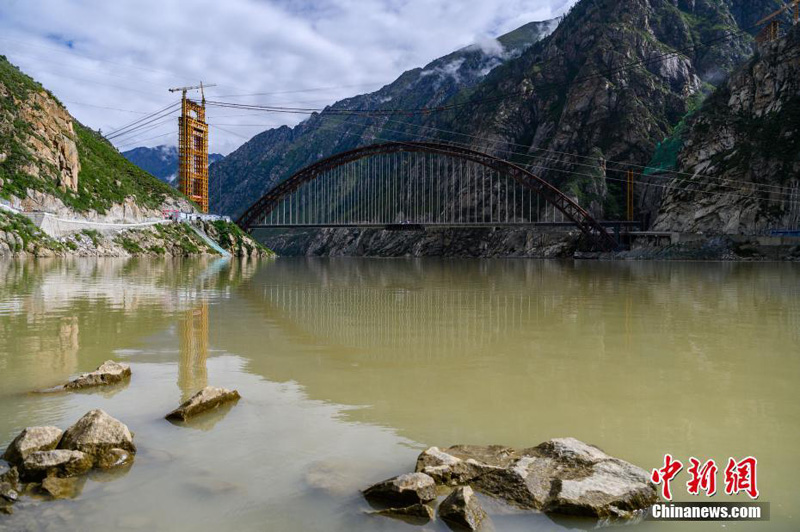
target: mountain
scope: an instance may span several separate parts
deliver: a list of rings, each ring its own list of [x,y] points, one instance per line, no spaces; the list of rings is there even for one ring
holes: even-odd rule
[[[771,228],[800,229],[800,24],[779,41],[761,46],[758,54],[738,71],[697,110],[674,140],[678,145],[675,167],[678,173],[673,175],[658,205],[654,228],[661,231],[698,232],[717,234],[761,233]]]
[[[647,165],[657,143],[667,137],[688,111],[752,53],[752,24],[757,18],[773,11],[780,0],[581,0],[555,29],[555,21],[528,24],[490,46],[472,46],[437,60],[423,68],[411,70],[377,92],[343,100],[293,128],[284,127],[262,132],[211,169],[211,180],[229,192],[215,204],[223,212],[236,216],[273,185],[308,163],[349,148],[383,140],[417,140],[432,138],[459,142],[526,164],[538,162],[537,173],[570,192],[596,215],[611,218],[621,215],[622,191],[616,180],[594,179],[581,174],[605,173],[603,161],[611,159]],[[364,117],[335,115],[336,110],[431,107],[459,103],[459,109],[419,116]]]
[[[622,210],[622,189],[617,180],[624,177],[625,163],[647,165],[658,142],[669,135],[682,118],[737,66],[753,55],[753,29],[748,26],[753,17],[771,12],[777,3],[772,0],[583,0],[575,5],[552,35],[493,72],[465,100],[474,103],[459,114],[435,117],[437,129],[457,131],[450,139],[472,139],[471,146],[530,166],[536,173],[573,196],[595,216],[610,219],[619,218]]]
[[[138,147],[122,152],[123,156],[137,166],[165,182],[174,185],[176,181],[178,169],[178,152],[176,146],[168,146],[162,145],[153,148],[147,147]],[[225,156],[214,153],[209,155],[209,165],[222,160]]]
[[[371,143],[380,132],[381,137],[398,138],[405,136],[391,131],[393,124],[359,117],[344,117],[333,114],[339,111],[350,109],[384,109],[434,107],[448,103],[456,96],[480,83],[485,77],[500,65],[522,55],[526,49],[552,32],[557,24],[554,20],[540,22],[532,22],[496,39],[474,44],[435,60],[424,67],[405,72],[397,80],[375,92],[346,99],[329,106],[328,112],[316,113],[295,128],[283,127],[269,130],[257,135],[210,169],[211,187],[219,187],[220,180],[226,193],[222,198],[212,198],[211,210],[237,216],[263,193],[296,170],[318,159],[359,145]],[[381,123],[387,127],[381,132]]]

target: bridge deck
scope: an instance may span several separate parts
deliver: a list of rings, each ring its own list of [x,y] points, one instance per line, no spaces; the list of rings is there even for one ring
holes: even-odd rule
[[[410,223],[406,225],[429,228],[476,228],[509,227],[517,228],[528,227],[575,227],[574,222],[497,222],[475,223],[421,223]],[[295,224],[255,224],[250,226],[251,229],[287,229],[310,228],[357,228],[382,229],[388,226],[401,227],[407,224],[391,223],[337,223],[316,224],[312,223],[306,224],[299,223]],[[640,228],[640,222],[617,221],[600,221],[599,224],[605,227],[616,228]]]

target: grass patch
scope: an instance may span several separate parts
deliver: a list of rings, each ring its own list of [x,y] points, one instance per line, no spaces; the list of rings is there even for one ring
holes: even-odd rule
[[[13,244],[9,243],[12,252],[35,251],[42,248],[50,249],[58,252],[63,251],[65,246],[59,242],[51,238],[39,229],[30,219],[25,216],[18,214],[0,210],[0,231],[13,234],[18,237]]]
[[[128,252],[132,254],[138,254],[144,252],[144,249],[135,241],[127,236],[123,234],[119,234],[114,238],[114,242],[115,242]]]
[[[98,231],[91,229],[85,229],[80,232],[89,238],[92,242],[94,247],[98,247],[101,240],[101,235]]]

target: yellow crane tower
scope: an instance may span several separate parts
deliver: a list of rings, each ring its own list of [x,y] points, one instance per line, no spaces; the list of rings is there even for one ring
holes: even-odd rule
[[[793,24],[796,25],[800,22],[800,0],[793,0],[789,3],[784,5],[779,9],[773,13],[765,17],[756,23],[757,26],[768,23],[762,30],[757,37],[758,42],[768,42],[776,40],[779,34],[780,22],[775,18],[788,11],[793,10]]]
[[[201,83],[197,86],[170,88],[170,92],[182,91],[182,100],[181,115],[179,119],[179,188],[182,193],[199,205],[202,212],[208,212],[209,202],[208,171],[208,125],[205,120],[205,105],[204,88],[216,86]],[[187,98],[187,91],[200,89],[202,102],[198,103]]]

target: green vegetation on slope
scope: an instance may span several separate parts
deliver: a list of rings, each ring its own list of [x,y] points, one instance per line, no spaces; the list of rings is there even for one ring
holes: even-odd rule
[[[233,223],[218,220],[210,223],[214,231],[208,231],[209,235],[217,241],[220,246],[237,256],[246,255],[250,255],[253,250],[256,249],[269,256],[274,255],[272,251],[253,238],[246,234],[240,227]]]
[[[37,83],[0,55],[0,153],[6,153],[7,160],[0,164],[0,177],[3,181],[0,196],[7,199],[13,196],[24,198],[28,189],[40,191],[58,198],[68,206],[80,212],[95,210],[102,213],[116,203],[120,203],[128,197],[133,197],[138,205],[156,209],[169,197],[181,197],[178,192],[128,161],[106,140],[97,133],[73,120],[73,124],[81,169],[79,174],[77,191],[59,189],[57,175],[58,169],[37,159],[26,146],[26,139],[36,135],[30,124],[20,118],[20,107],[32,94],[44,91],[55,100],[53,96]],[[32,164],[38,165],[40,176],[27,174],[23,169]]]
[[[705,98],[705,91],[710,91],[713,89],[707,87],[705,90],[694,94],[689,100],[688,105],[688,111],[672,129],[671,134],[662,141],[657,143],[653,155],[643,175],[651,175],[666,171],[674,171],[677,167],[677,158],[685,143],[685,137],[688,131],[690,121],[701,107]]]
[[[102,212],[113,204],[122,202],[127,197],[134,197],[138,205],[156,209],[169,197],[179,197],[179,193],[171,187],[128,161],[107,141],[97,133],[74,121],[81,168],[79,179],[79,190],[72,205],[79,210],[93,209]]]
[[[27,251],[35,252],[40,249],[48,249],[58,252],[63,250],[63,246],[58,242],[48,236],[39,229],[30,219],[25,216],[0,209],[0,233],[5,233],[8,235],[15,235],[14,242],[7,235],[4,239],[8,244],[10,251],[15,253]]]

